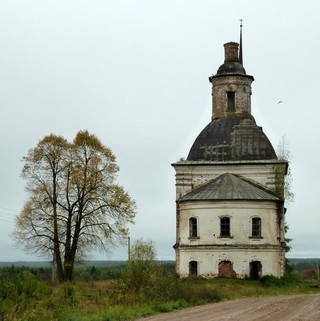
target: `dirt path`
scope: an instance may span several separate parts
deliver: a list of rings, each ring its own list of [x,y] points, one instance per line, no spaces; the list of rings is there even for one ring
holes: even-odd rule
[[[262,298],[254,298],[240,299],[232,301],[228,301],[191,308],[150,317],[137,320],[138,321],[187,321],[189,320],[196,321],[265,321],[269,320],[276,321],[320,321],[320,294],[304,295],[286,296]]]

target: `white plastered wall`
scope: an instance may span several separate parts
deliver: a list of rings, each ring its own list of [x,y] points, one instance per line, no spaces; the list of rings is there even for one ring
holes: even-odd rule
[[[176,199],[178,199],[197,187],[228,172],[232,174],[239,175],[266,188],[271,191],[275,189],[276,184],[283,184],[283,177],[276,174],[280,172],[285,173],[287,164],[286,162],[273,160],[274,161],[254,161],[232,162],[221,162],[217,163],[213,162],[182,162],[174,164],[173,165],[176,171]]]
[[[229,261],[233,264],[233,268],[239,278],[249,277],[250,271],[250,262],[255,261],[260,261],[262,265],[262,275],[271,274],[278,277],[283,276],[284,261],[283,250],[281,244],[284,240],[284,235],[283,226],[278,224],[282,209],[279,209],[276,202],[266,201],[263,202],[259,201],[250,202],[240,201],[218,201],[214,202],[202,201],[195,202],[184,202],[179,204],[180,225],[178,239],[180,245],[179,252],[179,273],[181,277],[189,275],[189,261],[198,261],[198,274],[205,277],[214,277],[218,275],[218,266],[221,261]],[[220,237],[220,217],[230,217],[230,237]],[[257,217],[261,218],[261,237],[258,238],[252,237],[252,217]],[[197,218],[198,226],[198,237],[194,238],[189,238],[189,219],[193,217]]]
[[[251,261],[260,261],[262,265],[262,275],[273,275],[279,277],[283,276],[285,272],[284,227],[284,215],[282,206],[273,201],[193,201],[191,202],[177,202],[176,267],[177,273],[182,277],[189,276],[189,261],[198,261],[198,274],[205,277],[214,277],[218,275],[218,266],[221,261],[229,261],[233,264],[233,268],[239,278],[249,277]],[[227,162],[223,163],[205,162],[182,162],[177,166],[173,165],[176,171],[176,194],[177,200],[195,188],[227,172],[241,176],[271,191],[275,190],[276,184],[283,184],[276,172],[286,173],[286,162],[276,161],[245,161],[243,162]],[[231,238],[220,238],[220,216],[228,216],[231,220]],[[252,217],[260,217],[262,224],[262,238],[251,238]],[[189,221],[190,217],[196,217],[198,221],[198,238],[189,238]]]
[[[283,251],[280,249],[264,249],[258,249],[254,250],[246,248],[240,249],[233,249],[225,247],[224,248],[212,249],[207,248],[205,249],[180,249],[180,258],[179,273],[180,277],[189,277],[189,262],[194,261],[198,262],[198,275],[207,278],[212,278],[218,276],[219,263],[223,261],[229,261],[233,264],[233,268],[238,278],[246,278],[250,276],[250,262],[255,261],[260,261],[262,266],[262,276],[267,275],[273,275],[277,277],[280,277],[284,275],[284,270]]]

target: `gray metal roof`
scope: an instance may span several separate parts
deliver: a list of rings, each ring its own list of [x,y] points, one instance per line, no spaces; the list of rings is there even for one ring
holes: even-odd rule
[[[255,122],[254,118],[250,116],[249,118],[231,117],[226,117],[212,120],[201,132],[195,140],[187,158],[188,161],[198,161],[202,160],[211,161],[233,161],[256,160],[276,160],[277,157],[271,143],[260,127]]]
[[[264,200],[279,201],[280,199],[274,196],[274,195],[255,185],[230,173],[226,173],[222,175],[197,188],[183,196],[177,201],[208,200],[255,200],[259,201]]]

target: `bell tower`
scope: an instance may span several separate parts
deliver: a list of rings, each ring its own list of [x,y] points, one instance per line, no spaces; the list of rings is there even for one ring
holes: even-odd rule
[[[284,178],[287,172],[288,162],[278,159],[271,143],[260,126],[257,125],[251,111],[251,85],[254,80],[253,76],[247,74],[243,66],[242,45],[242,29],[240,29],[240,49],[238,43],[229,42],[224,45],[224,62],[209,79],[212,86],[212,113],[211,120],[199,134],[192,145],[186,160],[172,164],[176,173],[176,242],[174,246],[176,254],[176,273],[182,277],[197,275],[204,277],[214,277],[219,276],[244,278],[249,276],[255,279],[267,274],[282,277],[285,272],[285,255],[286,247],[284,235]]]
[[[267,137],[263,132],[261,127],[257,125],[251,111],[251,98],[252,90],[251,85],[254,80],[253,76],[247,74],[245,69],[242,64],[243,59],[242,52],[242,44],[239,49],[239,44],[235,42],[229,42],[224,45],[224,63],[220,66],[215,74],[209,77],[209,81],[212,86],[212,111],[211,122],[203,129],[194,142],[191,148],[187,159],[191,161],[197,161],[201,160],[212,161],[234,161],[257,160],[263,160],[278,159],[272,145]],[[240,32],[240,43],[242,43],[242,31]]]

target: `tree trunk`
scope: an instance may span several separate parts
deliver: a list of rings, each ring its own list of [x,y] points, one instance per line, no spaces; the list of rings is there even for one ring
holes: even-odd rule
[[[71,232],[72,226],[72,211],[69,211],[68,215],[68,219],[66,229],[66,234],[65,247],[64,252],[65,250],[64,259],[64,280],[66,281],[70,281],[72,280],[72,276],[74,263],[74,258],[72,255],[71,247],[72,239],[72,230]]]
[[[54,249],[54,258],[57,269],[57,274],[59,282],[63,281],[64,277],[64,271],[61,256],[60,248],[59,231],[58,224],[57,203],[57,177],[56,172],[57,171],[53,170],[53,196],[52,200],[53,212],[53,229],[54,233],[53,237]]]
[[[61,257],[60,248],[59,250],[59,245],[55,243],[54,248],[54,256],[55,262],[57,269],[57,273],[58,279],[60,282],[64,280],[64,271],[62,262]]]
[[[64,266],[64,281],[72,281],[73,272],[74,266],[74,258],[70,257],[71,256],[69,252],[69,256],[67,256],[65,257]]]

